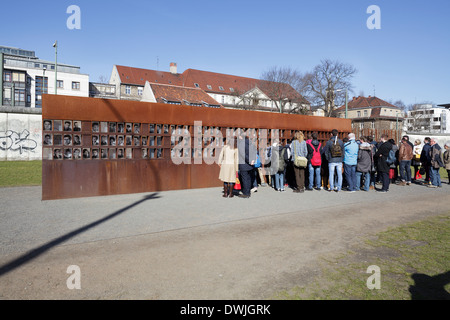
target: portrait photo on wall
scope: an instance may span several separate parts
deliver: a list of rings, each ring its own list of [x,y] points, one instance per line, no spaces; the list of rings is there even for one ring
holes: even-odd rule
[[[72,150],[70,148],[66,148],[65,150],[64,148],[64,154],[63,156],[65,160],[71,160],[72,158]]]
[[[123,148],[119,148],[118,150],[117,148],[117,158],[119,159],[123,159],[124,157],[124,150]]]
[[[67,131],[72,131],[72,121],[68,120],[65,120],[64,123],[64,129],[62,130]]]
[[[117,132],[120,133],[124,133],[124,123],[118,123],[117,126]]]
[[[101,150],[101,159],[108,159],[108,149],[104,148],[102,149]]]
[[[132,133],[132,124],[130,123],[126,123],[126,133]]]
[[[77,160],[81,160],[82,159],[81,156],[81,149],[79,148],[74,148],[73,151],[73,159]]]
[[[133,139],[134,146],[140,146],[140,137],[138,136],[134,136]]]
[[[73,135],[73,145],[81,145],[81,136],[79,135]]]
[[[53,127],[52,121],[50,120],[44,120],[43,123],[43,130],[46,131],[52,131]]]
[[[73,124],[73,131],[81,131],[81,121],[74,121]]]
[[[43,144],[47,146],[51,146],[53,144],[52,139],[52,135],[50,134],[44,134],[44,139]]]
[[[114,136],[109,136],[109,145],[112,146],[116,146],[116,137]]]
[[[106,136],[101,136],[101,145],[103,146],[107,146],[108,144],[108,137]]]
[[[99,149],[92,149],[92,159],[99,159]]]
[[[130,148],[126,148],[126,157],[127,159],[131,159],[133,158],[132,149]]]
[[[63,159],[62,153],[61,149],[54,149],[53,152],[53,159],[59,160]]]
[[[62,135],[60,134],[54,134],[53,139],[54,146],[55,145],[59,146],[62,145]]]
[[[99,136],[97,135],[93,135],[92,138],[92,145],[94,146],[98,146],[99,144]]]
[[[88,148],[84,148],[83,151],[83,159],[90,159],[90,149]]]
[[[117,145],[120,146],[124,146],[124,136],[120,135],[117,137]]]
[[[135,123],[134,126],[134,132],[135,134],[139,134],[140,132],[140,124]]]
[[[132,144],[132,136],[126,136],[126,144],[127,146],[131,146]]]
[[[114,122],[109,122],[109,131],[110,133],[114,133],[116,132],[116,128],[117,124]]]
[[[141,152],[141,155],[143,159],[149,158],[148,157],[148,150],[147,148],[143,148]]]
[[[54,131],[62,131],[62,121],[60,120],[54,120],[53,123],[54,127]]]
[[[72,144],[72,138],[70,134],[65,134],[63,138],[64,146],[71,146]]]
[[[93,122],[92,125],[92,131],[95,132],[99,132],[99,122]]]

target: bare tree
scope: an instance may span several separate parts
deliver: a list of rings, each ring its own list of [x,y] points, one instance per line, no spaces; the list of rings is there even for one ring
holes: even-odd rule
[[[274,103],[278,112],[283,113],[287,112],[292,113],[307,113],[309,102],[299,93],[304,91],[305,87],[302,74],[300,72],[289,67],[272,67],[262,73],[258,86]]]
[[[345,97],[345,88],[350,92],[352,87],[351,80],[357,71],[352,65],[337,61],[326,59],[321,61],[321,63],[314,68],[312,72],[306,74],[304,78],[307,94],[307,96],[311,102],[317,105],[324,105],[325,115],[329,117],[334,115],[336,103],[342,104]]]
[[[100,75],[98,78],[98,82],[100,83],[104,83],[105,84],[109,83],[109,82],[108,78],[104,75]]]

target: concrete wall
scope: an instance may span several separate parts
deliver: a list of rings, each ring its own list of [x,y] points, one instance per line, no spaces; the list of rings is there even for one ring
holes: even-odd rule
[[[42,160],[42,116],[39,109],[11,107],[11,108],[0,107],[0,161],[25,160]]]
[[[411,142],[414,142],[414,140],[419,139],[421,140],[423,146],[423,141],[425,137],[435,138],[440,146],[443,150],[442,150],[444,153],[444,146],[446,142],[450,141],[450,134],[431,133],[427,133],[407,132],[402,133],[408,135]]]

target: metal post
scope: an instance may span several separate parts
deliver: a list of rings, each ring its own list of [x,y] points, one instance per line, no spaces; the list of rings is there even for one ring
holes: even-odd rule
[[[3,85],[4,69],[3,64],[4,66],[4,54],[2,53],[0,53],[0,61],[1,59],[0,68],[0,106],[4,105],[3,104],[3,89],[4,91]]]
[[[348,116],[348,90],[346,87],[345,98],[345,117],[347,120]]]
[[[55,95],[57,95],[57,42],[56,40],[53,46],[55,47]]]

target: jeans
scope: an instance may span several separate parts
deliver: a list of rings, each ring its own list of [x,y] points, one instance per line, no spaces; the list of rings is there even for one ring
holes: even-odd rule
[[[311,189],[313,188],[314,180],[315,182],[316,188],[320,188],[321,186],[321,167],[319,166],[312,166],[309,162],[308,166],[309,172],[309,189]],[[314,174],[315,176],[315,181],[314,178]]]
[[[331,162],[328,164],[329,168],[329,178],[330,190],[332,190],[336,188],[339,192],[340,191],[342,187],[342,162],[339,162],[335,163]],[[335,183],[334,176],[335,172],[336,169],[337,173],[337,182],[335,186]]]
[[[402,181],[411,182],[411,160],[402,160],[399,166],[401,179]]]
[[[282,172],[277,172],[275,175],[275,189],[278,190],[284,190],[284,171],[280,171]]]
[[[356,180],[356,165],[349,165],[344,163],[344,171],[346,179],[348,186],[348,190],[351,191],[356,191],[356,186],[355,188]]]
[[[361,180],[363,176],[364,178],[364,191],[369,191],[370,186],[371,182],[371,173],[369,172],[364,173],[362,172],[357,171],[356,174],[356,182],[355,187],[357,191],[360,190],[361,186]]]
[[[432,185],[437,186],[441,186],[441,180],[439,170],[439,168],[430,167],[430,177]]]

